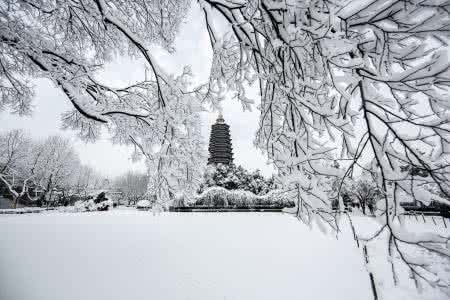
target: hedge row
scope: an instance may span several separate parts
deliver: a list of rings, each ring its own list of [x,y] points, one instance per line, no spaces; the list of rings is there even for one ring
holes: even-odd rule
[[[262,196],[254,194],[248,191],[238,190],[230,190],[220,187],[210,187],[202,193],[194,198],[187,206],[194,207],[198,206],[221,207],[256,207],[260,206],[273,207],[294,207],[295,203],[285,198],[280,191],[272,191]]]

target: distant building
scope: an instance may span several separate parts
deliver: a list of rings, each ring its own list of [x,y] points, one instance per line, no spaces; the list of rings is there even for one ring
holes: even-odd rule
[[[209,146],[209,155],[208,164],[216,164],[220,163],[222,164],[229,165],[233,163],[233,156],[229,125],[225,124],[222,114],[219,114],[215,124],[212,125]]]

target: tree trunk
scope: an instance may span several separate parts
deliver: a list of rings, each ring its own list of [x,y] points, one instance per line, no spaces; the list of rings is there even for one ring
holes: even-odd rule
[[[297,190],[297,212],[296,214],[298,218],[300,214],[298,213],[300,213],[301,205],[301,200],[300,202],[301,198],[300,195],[299,186],[300,185],[296,184]]]
[[[13,195],[12,198],[13,196],[13,209],[16,209],[17,208],[18,200],[19,197],[17,197]]]
[[[47,186],[46,193],[50,192],[47,203],[47,207],[46,208],[48,209],[50,201],[52,197],[53,189],[51,188],[52,182],[52,178],[53,174],[51,174],[47,183]]]
[[[365,206],[366,202],[362,199],[360,199],[360,203],[361,209],[363,213],[363,215],[366,215],[366,204]]]

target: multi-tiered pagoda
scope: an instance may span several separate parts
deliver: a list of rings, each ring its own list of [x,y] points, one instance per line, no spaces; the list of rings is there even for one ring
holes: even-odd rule
[[[215,124],[212,125],[209,147],[209,155],[208,164],[217,164],[219,163],[229,165],[233,163],[233,157],[229,126],[230,125],[225,124],[222,114],[219,114]]]

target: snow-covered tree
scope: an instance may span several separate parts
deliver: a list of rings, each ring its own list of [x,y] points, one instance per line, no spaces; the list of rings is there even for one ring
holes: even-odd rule
[[[30,113],[33,88],[28,79],[38,77],[47,78],[60,88],[73,105],[73,111],[63,114],[63,127],[78,130],[81,138],[94,141],[99,135],[101,126],[106,127],[117,143],[134,144],[145,156],[153,171],[150,185],[157,196],[166,202],[168,193],[185,190],[184,185],[195,184],[200,169],[191,165],[197,161],[203,150],[200,134],[198,113],[204,94],[200,89],[190,89],[188,67],[180,76],[173,76],[165,73],[148,49],[150,44],[159,44],[169,52],[173,51],[173,41],[191,1],[166,0],[162,1],[139,1],[101,0],[58,1],[44,0],[37,1],[7,0],[0,4],[0,25],[1,31],[0,74],[2,83],[0,87],[0,108],[6,107],[18,114]],[[123,87],[108,86],[96,77],[96,70],[117,55],[126,53],[143,57],[153,72],[151,79]]]
[[[5,187],[13,200],[13,207],[15,208],[19,200],[27,198],[30,200],[50,200],[53,192],[55,188],[69,192],[71,190],[86,190],[95,183],[96,176],[91,168],[82,165],[76,153],[70,140],[59,136],[52,136],[40,141],[36,141],[32,139],[20,130],[11,130],[0,135],[0,175],[1,185]],[[29,193],[32,189],[36,193]],[[38,195],[35,191],[39,191]]]
[[[250,172],[243,168],[242,166],[217,164],[219,165],[209,165],[205,172],[200,192],[202,192],[204,188],[215,187],[222,187],[229,190],[240,190],[249,191],[256,195],[263,195],[275,189],[275,186],[273,178],[267,179],[262,176],[259,170],[257,170]]]
[[[147,175],[130,171],[125,174],[118,177],[115,181],[115,187],[119,189],[123,193],[123,197],[129,202],[127,203],[134,202],[135,203],[143,198],[147,191],[148,183],[148,179]]]
[[[383,195],[382,191],[373,177],[367,174],[363,174],[365,175],[360,176],[355,180],[352,183],[349,190],[350,194],[359,205],[363,214],[367,214],[367,208],[371,214],[374,214],[376,207],[378,201],[382,199]]]
[[[284,186],[297,200],[298,218],[310,224],[318,213],[332,226],[334,217],[330,212],[329,177],[334,176],[342,181],[360,168],[362,163],[371,160],[375,170],[379,174],[377,184],[382,192],[385,210],[380,219],[383,225],[372,238],[387,233],[391,255],[398,254],[408,267],[416,283],[423,280],[435,286],[441,280],[426,264],[422,264],[405,255],[403,245],[413,245],[421,250],[450,256],[447,247],[449,238],[430,234],[422,239],[415,239],[398,225],[398,216],[402,213],[399,196],[427,202],[434,199],[446,203],[445,199],[429,192],[425,186],[433,185],[448,197],[450,180],[449,149],[450,131],[448,102],[450,78],[448,51],[450,28],[449,4],[445,1],[350,1],[346,0],[282,1],[263,0],[247,1],[225,1],[203,0],[202,4],[215,55],[211,84],[226,85],[242,96],[242,83],[251,83],[253,74],[258,79],[261,98],[261,116],[256,142],[277,168]],[[213,13],[222,15],[232,26],[232,36],[224,40],[214,31]],[[343,170],[327,166],[326,160],[342,159]],[[409,165],[428,176],[417,176],[417,172],[402,172],[402,168]],[[336,193],[342,207],[341,184]]]
[[[70,140],[59,136],[51,136],[42,141],[37,142],[32,146],[30,158],[33,162],[33,181],[35,185],[40,187],[43,192],[41,196],[43,200],[49,201],[52,197],[52,193],[55,187],[70,189],[76,175],[74,172],[80,164],[79,158],[74,149]]]
[[[27,194],[28,188],[34,175],[31,168],[30,152],[31,140],[22,130],[11,130],[11,131],[0,134],[0,179],[2,186],[6,187],[7,190],[13,201],[13,208],[16,208],[19,200]]]
[[[80,164],[74,169],[74,173],[72,179],[71,189],[73,190],[73,193],[86,197],[88,194],[94,190],[100,189],[103,179],[92,167]]]
[[[277,169],[285,190],[297,203],[299,219],[311,224],[318,214],[332,226],[337,224],[331,211],[330,176],[343,180],[362,167],[360,162],[370,160],[379,174],[377,183],[382,191],[385,211],[380,218],[383,225],[373,238],[384,232],[389,235],[389,247],[401,254],[403,243],[449,257],[448,238],[430,234],[422,239],[415,239],[399,226],[398,217],[401,212],[399,196],[426,202],[432,199],[446,203],[450,188],[449,144],[450,136],[448,105],[450,74],[447,55],[450,29],[449,3],[438,0],[383,1],[319,0],[199,0],[214,54],[209,83],[193,89],[189,81],[190,72],[186,69],[180,76],[169,76],[157,63],[149,50],[149,43],[158,43],[169,51],[189,5],[188,1],[129,1],[111,0],[41,1],[7,0],[0,4],[1,47],[0,56],[1,96],[0,107],[7,106],[17,113],[29,113],[32,90],[27,77],[45,77],[53,81],[73,104],[75,110],[64,115],[64,126],[78,130],[85,139],[96,139],[103,124],[109,129],[115,142],[133,144],[146,158],[150,173],[149,190],[162,202],[168,202],[173,195],[183,191],[194,192],[192,186],[199,182],[199,164],[202,154],[198,117],[202,100],[207,100],[216,108],[227,93],[232,92],[247,110],[253,103],[246,95],[246,86],[257,82],[261,98],[259,126],[255,142]],[[153,73],[152,80],[121,88],[107,86],[95,78],[95,70],[119,52],[143,56]],[[439,284],[429,269],[408,257],[399,255],[409,267],[414,279]],[[215,25],[216,16],[221,16],[230,26],[230,34],[223,35]],[[326,162],[340,159],[344,168],[334,168]],[[428,176],[417,176],[417,172],[402,172],[405,165]],[[335,196],[342,203],[339,187]],[[444,197],[431,193],[436,188]]]

